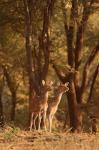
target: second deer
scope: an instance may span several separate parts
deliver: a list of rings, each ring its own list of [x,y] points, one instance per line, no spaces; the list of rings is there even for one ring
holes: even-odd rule
[[[48,103],[48,110],[47,110],[49,125],[49,129],[51,133],[52,124],[52,121],[55,114],[58,108],[60,102],[63,94],[67,91],[69,90],[68,85],[69,83],[68,82],[64,84],[60,84],[56,89],[56,96],[55,96],[51,98],[49,98]]]

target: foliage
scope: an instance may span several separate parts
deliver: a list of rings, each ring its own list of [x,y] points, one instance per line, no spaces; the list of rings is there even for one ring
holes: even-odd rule
[[[20,131],[19,128],[15,127],[11,128],[12,127],[8,127],[6,131],[3,136],[4,136],[4,140],[8,142],[14,141],[18,132]]]

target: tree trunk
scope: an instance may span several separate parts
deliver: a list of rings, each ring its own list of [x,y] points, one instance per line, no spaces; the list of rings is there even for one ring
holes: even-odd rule
[[[49,67],[50,55],[50,39],[49,30],[50,22],[52,15],[54,5],[55,1],[56,0],[46,0],[46,4],[44,9],[43,12],[43,27],[39,37],[39,50],[37,59],[38,65],[38,75],[39,85],[41,85],[41,81],[43,80],[47,80],[46,79],[48,72]],[[44,61],[44,63],[42,63],[42,58]]]
[[[3,127],[4,123],[3,113],[3,109],[2,98],[2,92],[0,90],[0,127]]]
[[[69,91],[67,92],[68,104],[69,109],[70,125],[71,131],[74,132],[76,131],[79,132],[82,130],[82,125],[81,114],[79,110],[78,111],[78,106],[76,96],[76,94],[74,82],[74,72],[70,71],[72,72],[69,71],[67,75],[65,73],[63,76],[63,72],[60,71],[59,67],[56,66],[58,65],[54,65],[56,64],[52,62],[53,66],[54,69],[57,75],[61,81],[61,82],[66,83],[68,80],[69,84]]]
[[[69,92],[67,93],[68,103],[69,110],[70,122],[70,129],[71,127],[73,132],[77,127],[77,121],[76,110],[77,102],[76,104],[75,90],[73,81],[72,80],[69,84]]]
[[[75,53],[75,69],[76,73],[75,71],[75,76],[74,80],[76,93],[77,102],[80,104],[82,102],[80,98],[79,99],[80,95],[80,87],[79,82],[80,78],[79,67],[81,65],[82,53],[83,39],[83,32],[84,32],[82,24],[79,26],[78,25],[77,33],[76,37],[77,36],[76,42]]]
[[[12,97],[12,103],[11,116],[11,121],[14,121],[15,120],[15,116],[16,104],[16,92],[13,92],[11,93]]]
[[[69,91],[67,92],[68,104],[69,109],[70,123],[70,127],[72,132],[81,132],[82,130],[82,120],[81,117],[82,119],[82,114],[81,113],[79,108],[78,110],[78,105],[77,101],[75,87],[74,82],[73,78],[74,80],[74,73],[70,73],[69,76],[69,80],[68,78],[69,84]]]
[[[4,81],[3,70],[1,66],[0,67],[0,127],[3,127],[4,125],[4,121],[3,108],[2,97],[4,85]]]
[[[12,98],[11,96],[12,101],[12,105],[11,114],[11,121],[14,121],[15,117],[16,101],[16,93],[18,86],[16,83],[14,77],[13,79],[9,72],[7,68],[4,66],[3,65],[4,75],[6,78],[7,84],[10,91]]]
[[[23,0],[24,4],[25,20],[25,45],[26,49],[27,63],[27,69],[29,81],[29,125],[30,123],[31,110],[31,106],[32,102],[31,103],[32,97],[32,96],[35,88],[35,91],[38,91],[38,86],[37,88],[36,83],[34,83],[32,68],[33,66],[32,49],[32,43],[33,45],[32,40],[32,17],[31,19],[32,15],[32,7],[31,9],[32,3],[34,1],[30,0]]]

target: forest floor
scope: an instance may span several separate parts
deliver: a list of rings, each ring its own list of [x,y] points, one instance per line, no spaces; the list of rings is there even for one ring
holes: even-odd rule
[[[33,132],[20,130],[21,129],[16,128],[6,127],[8,128],[4,130],[0,130],[0,150],[80,150],[99,150],[99,135],[98,133],[95,135],[83,133],[81,134],[72,134],[64,132],[60,133],[56,132],[51,133],[42,131],[37,131]]]

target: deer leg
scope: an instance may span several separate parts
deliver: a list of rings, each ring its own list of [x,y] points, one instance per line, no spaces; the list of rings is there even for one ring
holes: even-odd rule
[[[35,115],[34,119],[33,120],[34,130],[36,130],[36,123],[35,122],[38,116],[39,115]]]
[[[52,115],[50,115],[48,116],[49,124],[49,130],[51,133],[52,125]]]
[[[45,110],[43,118],[44,122],[44,129],[46,132],[46,112]]]
[[[39,113],[38,118],[38,130],[40,130],[41,120],[41,113]]]
[[[32,130],[33,122],[33,112],[31,115],[30,126],[30,132]]]
[[[52,130],[52,124],[54,115],[52,115],[51,118],[51,128],[50,133]]]

